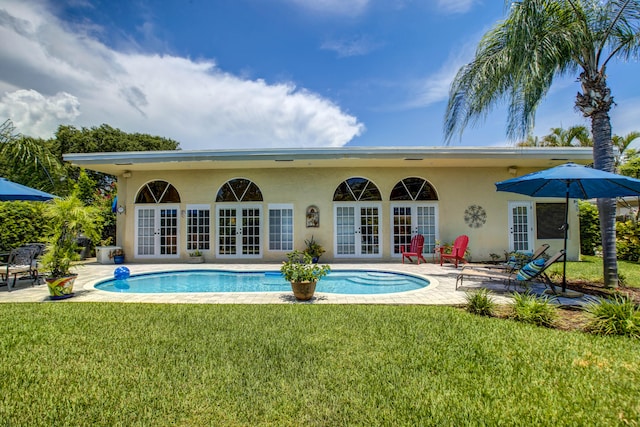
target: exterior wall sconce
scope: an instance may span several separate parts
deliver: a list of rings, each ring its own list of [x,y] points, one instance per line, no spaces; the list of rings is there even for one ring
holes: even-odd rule
[[[517,172],[517,167],[513,166],[512,166],[508,168],[508,173],[513,176],[516,176]]]
[[[133,174],[129,171],[124,171],[122,175],[125,178],[130,178],[132,175]]]
[[[126,211],[125,207],[123,205],[119,205],[117,209],[117,213],[120,214],[124,214]]]

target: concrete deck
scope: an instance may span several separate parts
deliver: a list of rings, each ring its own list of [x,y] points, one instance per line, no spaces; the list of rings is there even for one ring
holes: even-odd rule
[[[74,297],[54,302],[107,302],[225,304],[272,304],[293,303],[316,304],[373,304],[454,305],[465,303],[465,291],[486,287],[492,290],[494,300],[498,303],[505,303],[511,301],[510,293],[501,282],[481,281],[466,278],[464,288],[455,289],[456,276],[459,270],[452,265],[441,266],[433,263],[412,264],[392,263],[339,263],[331,264],[332,269],[357,269],[398,272],[411,274],[427,278],[431,282],[430,286],[420,290],[389,294],[367,295],[352,295],[321,293],[317,292],[312,300],[305,302],[296,301],[291,292],[219,293],[184,293],[150,294],[117,293],[98,290],[93,286],[99,281],[113,278],[113,272],[117,265],[109,264],[104,265],[89,259],[83,266],[77,269],[78,276],[74,286]],[[141,264],[127,263],[132,275],[141,273],[197,269],[211,269],[245,271],[279,270],[281,264],[224,264],[216,263],[194,264]],[[20,280],[16,287],[9,292],[6,286],[0,287],[0,302],[50,302],[47,285],[43,284],[32,286],[30,281]],[[565,305],[578,305],[584,303],[588,298],[574,299],[558,298],[558,303]],[[538,293],[544,292],[544,286],[532,286],[532,291]]]

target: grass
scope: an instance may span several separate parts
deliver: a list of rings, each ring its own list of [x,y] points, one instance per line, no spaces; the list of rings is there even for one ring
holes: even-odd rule
[[[54,303],[24,304],[0,304],[0,353],[4,357],[0,369],[0,425],[23,426],[78,425],[229,425],[233,426],[424,425],[581,425],[602,426],[640,423],[640,343],[632,339],[563,332],[509,321],[471,315],[458,308],[425,306],[231,305]]]
[[[571,261],[567,262],[567,276],[568,280],[578,280],[601,284],[604,282],[603,277],[603,267],[602,258],[594,256],[589,256],[581,255],[581,261]],[[640,264],[635,262],[625,261],[618,260],[618,270],[619,276],[623,278],[625,286],[640,288]],[[562,274],[562,262],[559,262],[549,268],[549,271],[556,274],[561,280]]]

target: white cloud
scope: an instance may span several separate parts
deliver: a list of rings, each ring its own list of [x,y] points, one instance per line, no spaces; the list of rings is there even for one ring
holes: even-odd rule
[[[357,16],[361,14],[366,10],[370,0],[285,0],[307,10],[314,12],[318,12],[326,14],[336,15]]]
[[[445,13],[465,13],[469,11],[478,0],[437,0],[437,5],[439,9]]]
[[[212,60],[195,61],[175,56],[117,52],[107,47],[83,31],[73,33],[43,7],[27,2],[8,0],[0,8],[0,56],[3,62],[3,72],[0,76],[0,88],[13,88],[0,98],[0,114],[11,115],[19,131],[26,135],[52,136],[60,123],[92,127],[105,123],[128,132],[141,132],[179,140],[183,149],[341,146],[364,131],[364,126],[329,100],[288,83],[270,84],[261,80],[249,80],[223,72]]]
[[[11,119],[18,130],[30,136],[46,138],[51,137],[51,129],[57,129],[59,123],[73,121],[80,113],[78,99],[72,95],[62,92],[50,97],[46,97],[33,90],[17,90],[17,91],[5,94],[0,100],[0,117]],[[23,132],[28,128],[30,132]]]
[[[365,55],[379,48],[383,44],[374,41],[373,39],[367,36],[362,35],[347,39],[335,39],[327,40],[321,45],[321,49],[336,51],[339,57],[348,57]]]

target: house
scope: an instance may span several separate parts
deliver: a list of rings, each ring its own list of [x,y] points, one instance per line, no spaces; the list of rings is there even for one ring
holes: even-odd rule
[[[304,241],[312,237],[327,249],[321,260],[328,262],[351,261],[399,262],[401,250],[417,232],[425,236],[425,252],[432,252],[437,242],[451,242],[459,235],[468,234],[470,255],[474,261],[490,260],[492,254],[503,255],[505,251],[530,251],[543,243],[550,243],[550,252],[563,248],[564,199],[535,199],[521,195],[496,191],[494,183],[571,161],[582,164],[592,163],[592,148],[488,147],[348,147],[337,148],[131,152],[67,154],[63,157],[74,165],[117,176],[118,182],[117,243],[125,249],[128,261],[166,262],[186,260],[191,251],[200,250],[208,262],[280,262],[290,250],[304,248]],[[579,227],[576,201],[570,201],[568,259],[577,259],[579,255]]]

